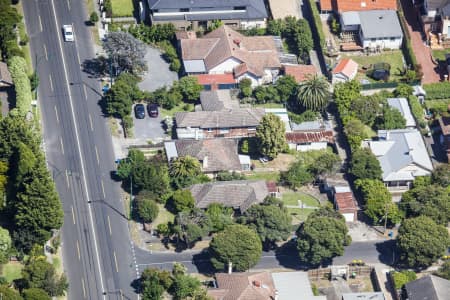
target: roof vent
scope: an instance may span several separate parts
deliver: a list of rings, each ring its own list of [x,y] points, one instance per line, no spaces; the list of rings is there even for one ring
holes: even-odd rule
[[[233,42],[235,44],[239,47],[240,47],[241,40],[239,39],[234,39]]]
[[[383,16],[379,16],[379,19],[382,20],[383,18]]]
[[[253,285],[256,287],[261,287],[261,282],[256,280],[254,282],[253,280]]]

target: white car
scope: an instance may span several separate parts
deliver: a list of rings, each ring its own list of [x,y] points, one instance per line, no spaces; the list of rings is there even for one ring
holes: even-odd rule
[[[66,42],[72,42],[74,41],[74,37],[73,26],[71,25],[63,25],[63,28],[64,38]]]

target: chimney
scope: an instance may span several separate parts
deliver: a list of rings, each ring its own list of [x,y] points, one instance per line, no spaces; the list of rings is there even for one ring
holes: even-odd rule
[[[228,265],[228,274],[232,274],[232,262],[229,262]]]
[[[206,169],[208,166],[208,156],[205,156],[203,159],[203,169]]]
[[[239,39],[235,39],[233,40],[234,44],[235,44],[239,47],[237,48],[240,48],[241,40]]]
[[[256,280],[254,282],[253,280],[253,285],[256,287],[261,287],[261,282]]]

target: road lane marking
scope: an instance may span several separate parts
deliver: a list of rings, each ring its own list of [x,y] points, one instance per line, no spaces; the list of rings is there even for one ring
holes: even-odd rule
[[[98,165],[100,165],[99,159],[99,155],[98,150],[96,145],[95,148],[96,157]]]
[[[77,52],[77,56],[78,64],[81,65],[81,62],[79,53],[77,50],[76,54]]]
[[[117,274],[119,272],[118,268],[118,264],[116,255],[115,251],[113,252],[114,256],[116,270]]]
[[[51,75],[49,74],[50,87],[52,92],[54,91],[53,87],[53,83]]]
[[[91,130],[92,131],[94,131],[92,118],[90,114],[89,115],[89,119]]]
[[[78,259],[81,260],[81,256],[79,244],[79,242],[77,239],[77,247]]]
[[[89,202],[90,198],[87,182],[83,156],[81,149],[80,141],[75,113],[72,96],[70,87],[68,89],[68,93],[73,126],[74,126],[79,158],[80,158],[81,170],[82,179],[86,197]],[[93,236],[95,258],[99,276],[101,290],[103,295],[102,299],[106,299],[106,293],[105,286],[103,280],[103,275],[101,266],[96,233],[94,225],[93,215],[91,205],[88,205],[89,223]],[[64,75],[64,79],[67,87],[69,87],[68,74],[67,70],[66,63],[63,51],[63,44],[61,38],[61,34],[57,33],[57,37],[59,45],[59,49],[63,64]],[[56,28],[60,28],[58,23],[54,0],[50,0],[52,7],[53,16]]]
[[[59,123],[59,117],[56,105],[54,106],[56,117],[57,123]]]
[[[43,30],[42,22],[41,17],[42,16],[38,15],[40,30],[41,33]]]
[[[46,45],[44,44],[43,46],[46,60],[48,61],[48,55]]]
[[[86,102],[88,100],[87,97],[87,93],[86,86],[87,85],[83,84],[84,94],[85,92],[85,96]]]
[[[86,292],[84,280],[85,279],[81,278],[82,287],[83,293],[83,298],[87,299],[86,298]]]
[[[70,0],[67,0],[67,3],[69,11],[71,10]]]
[[[76,224],[75,216],[73,206],[71,206],[71,210],[72,214],[73,224]]]
[[[119,289],[119,291],[121,299],[122,300],[124,299],[123,294],[123,293],[122,289]]]
[[[62,153],[64,156],[64,147],[63,142],[61,137],[60,140],[60,141]]]
[[[103,196],[103,198],[106,198],[105,190],[103,181],[102,179],[101,184]]]
[[[70,185],[68,176],[68,172],[69,171],[65,170],[65,174],[66,180],[67,188],[70,188]]]
[[[112,231],[110,219],[109,214],[107,217],[108,221],[109,230],[111,237],[112,235]]]

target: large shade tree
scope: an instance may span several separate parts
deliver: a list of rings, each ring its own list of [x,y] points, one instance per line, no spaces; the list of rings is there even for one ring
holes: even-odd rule
[[[297,96],[299,104],[303,107],[308,110],[317,111],[323,111],[326,107],[331,96],[329,89],[329,84],[324,77],[316,76],[316,75],[305,81],[299,86]]]
[[[256,135],[258,142],[259,149],[260,153],[267,156],[271,158],[275,158],[279,153],[287,149],[287,144],[285,134],[285,125],[279,117],[274,114],[265,114],[257,128]]]

